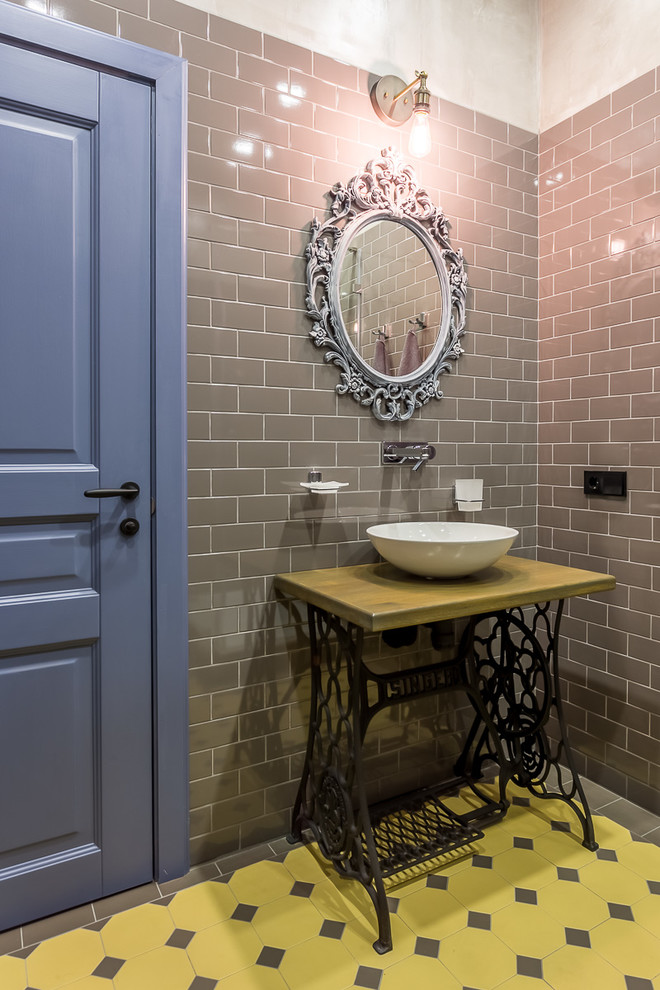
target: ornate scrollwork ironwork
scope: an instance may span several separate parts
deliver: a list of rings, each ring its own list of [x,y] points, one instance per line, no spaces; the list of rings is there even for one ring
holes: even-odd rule
[[[335,391],[350,396],[360,404],[371,409],[377,419],[385,421],[404,421],[433,398],[440,399],[443,394],[439,382],[440,375],[448,371],[463,351],[460,340],[465,331],[467,279],[462,252],[450,245],[447,220],[441,210],[433,204],[428,193],[418,185],[413,168],[403,162],[392,148],[386,148],[345,186],[340,183],[333,188],[330,216],[326,221],[312,220],[310,241],[306,248],[307,310],[312,323],[310,335],[315,345],[325,350],[324,361],[339,368],[340,379]],[[441,323],[432,352],[419,368],[401,377],[382,373],[369,365],[354,348],[344,323],[339,302],[339,273],[351,239],[372,222],[388,219],[403,224],[417,236],[429,253],[437,272],[442,300]]]

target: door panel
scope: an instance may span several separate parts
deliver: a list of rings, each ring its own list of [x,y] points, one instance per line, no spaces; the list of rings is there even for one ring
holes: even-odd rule
[[[22,49],[0,44],[0,384],[0,747],[13,758],[0,762],[0,790],[4,809],[0,824],[0,928],[10,926],[153,878],[150,481],[151,477],[151,87]],[[141,487],[137,499],[85,497],[89,489],[116,488],[129,479]],[[140,532],[127,538],[118,526],[129,515],[139,520]]]

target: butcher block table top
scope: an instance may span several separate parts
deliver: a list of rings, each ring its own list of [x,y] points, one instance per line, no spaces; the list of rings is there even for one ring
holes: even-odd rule
[[[474,575],[454,580],[430,580],[405,573],[389,563],[380,563],[301,571],[276,575],[275,586],[279,590],[370,631],[376,631],[486,613],[542,602],[589,594],[615,588],[615,579],[612,575],[505,555],[494,565]]]

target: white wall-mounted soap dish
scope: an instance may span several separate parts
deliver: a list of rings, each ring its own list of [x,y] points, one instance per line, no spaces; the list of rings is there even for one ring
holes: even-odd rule
[[[308,482],[300,482],[301,486],[312,492],[318,492],[322,493],[335,492],[344,487],[348,487],[348,482],[328,481],[324,482],[320,471],[313,470],[308,473]]]

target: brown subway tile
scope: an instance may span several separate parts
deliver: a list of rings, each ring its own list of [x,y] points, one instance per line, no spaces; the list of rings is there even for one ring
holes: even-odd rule
[[[239,52],[260,56],[263,49],[263,37],[261,33],[231,21],[226,20],[212,14],[209,18],[209,37],[211,41],[230,48],[235,48]]]
[[[127,40],[152,47],[176,55],[180,55],[179,33],[175,30],[120,10],[119,15],[119,26],[118,35]]]
[[[181,34],[181,55],[196,65],[229,75],[236,75],[236,51],[228,47],[186,34]]]
[[[55,17],[113,35],[116,34],[117,28],[118,13],[114,8],[101,3],[97,3],[92,0],[52,0],[51,7],[51,14]]]

